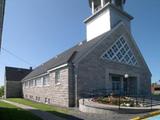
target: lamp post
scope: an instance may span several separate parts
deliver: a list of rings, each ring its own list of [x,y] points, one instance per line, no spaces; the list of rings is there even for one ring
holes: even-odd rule
[[[126,78],[126,82],[125,86],[126,84],[125,89],[125,95],[127,92],[128,87],[127,89],[128,85],[127,86],[129,75],[126,73],[124,76],[125,80]]]
[[[126,73],[124,76],[126,79],[130,76]]]

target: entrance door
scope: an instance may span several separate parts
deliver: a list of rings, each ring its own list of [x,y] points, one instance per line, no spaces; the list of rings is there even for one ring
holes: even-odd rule
[[[123,79],[123,91],[126,96],[128,93],[128,80],[124,78]]]
[[[112,80],[112,89],[115,95],[116,94],[120,94],[121,88],[121,77],[116,77],[118,76],[114,77],[113,75]]]

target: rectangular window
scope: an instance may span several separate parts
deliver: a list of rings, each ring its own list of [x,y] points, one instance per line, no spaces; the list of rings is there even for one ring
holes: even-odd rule
[[[36,95],[36,101],[40,102],[40,97],[37,97]]]
[[[38,78],[35,80],[36,86],[42,86],[42,78]]]
[[[45,98],[45,102],[46,104],[50,104],[50,98]]]
[[[29,82],[27,80],[25,83],[25,88],[28,88],[29,86]]]
[[[43,77],[43,85],[48,86],[49,84],[49,75],[47,75]]]
[[[60,83],[60,70],[56,70],[58,71],[55,71],[55,83],[58,84]]]
[[[31,81],[30,79],[29,83],[29,87],[33,87],[33,83],[34,84],[32,79]]]

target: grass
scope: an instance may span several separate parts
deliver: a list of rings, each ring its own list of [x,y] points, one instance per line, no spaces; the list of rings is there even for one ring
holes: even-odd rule
[[[0,120],[43,120],[41,119],[28,111],[26,111],[15,106],[4,102],[0,101]]]
[[[13,102],[15,102],[26,105],[37,108],[44,111],[54,111],[62,113],[68,113],[69,112],[67,108],[62,108],[49,105],[35,102],[29,100],[18,98],[8,98],[10,99],[6,99]]]
[[[44,103],[39,103],[24,99],[20,98],[10,98],[6,100],[10,101],[26,105],[36,108],[43,111],[49,112],[57,116],[70,119],[76,118],[73,116],[69,114],[72,113],[73,115],[74,111],[68,108],[64,108],[51,105],[43,104]]]

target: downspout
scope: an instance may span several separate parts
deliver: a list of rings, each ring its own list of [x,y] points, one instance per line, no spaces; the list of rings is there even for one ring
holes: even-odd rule
[[[78,107],[78,92],[77,87],[78,89],[78,85],[77,82],[78,84],[77,79],[77,72],[78,74],[77,70],[78,72],[78,67],[76,65],[76,68],[74,64],[74,74],[75,88],[75,106]]]
[[[71,79],[73,84],[72,85],[72,90],[74,98],[73,97],[74,101],[74,106],[78,107],[76,106],[78,106],[77,101],[77,75],[76,71],[77,67],[76,68],[74,62],[73,64],[73,59],[74,59],[77,53],[77,51],[74,51],[71,56],[68,60],[68,64],[69,62],[71,66],[70,70],[71,68],[70,72],[71,70]]]

